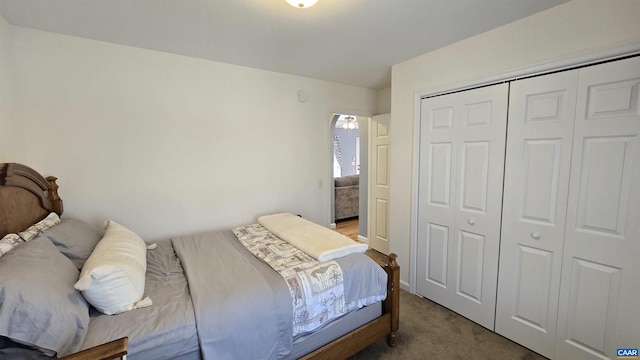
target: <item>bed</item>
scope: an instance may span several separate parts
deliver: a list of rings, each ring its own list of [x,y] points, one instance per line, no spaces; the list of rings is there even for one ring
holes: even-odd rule
[[[395,254],[390,254],[388,264],[376,263],[364,254],[352,254],[331,259],[343,273],[345,306],[335,306],[345,311],[330,319],[311,329],[299,325],[296,304],[298,300],[290,283],[260,257],[261,248],[253,255],[239,235],[253,232],[254,228],[204,232],[158,241],[145,252],[144,296],[138,308],[107,316],[88,303],[76,289],[62,295],[57,303],[54,294],[60,277],[81,279],[95,244],[87,248],[78,238],[100,243],[105,232],[75,219],[59,217],[58,223],[34,234],[33,239],[18,245],[0,258],[0,276],[5,286],[0,293],[4,300],[0,310],[0,355],[34,359],[56,357],[56,352],[38,342],[53,328],[57,334],[67,332],[72,339],[57,355],[68,355],[70,348],[74,359],[118,356],[127,353],[129,359],[197,359],[220,358],[345,359],[386,336],[389,346],[394,346],[399,322],[399,271]],[[0,238],[31,230],[53,216],[62,216],[63,207],[55,177],[45,177],[27,166],[15,163],[0,164]],[[53,315],[42,335],[12,336],[8,323],[27,324],[34,310],[9,308],[11,291],[32,281],[43,283],[28,291],[41,301],[53,301],[53,308],[67,301],[78,307],[72,313],[73,326],[62,326],[70,317],[67,313],[59,323]],[[373,294],[376,282],[384,288],[384,295]],[[328,263],[320,262],[314,266],[328,268]],[[225,344],[234,344],[228,351]],[[42,268],[41,273],[31,269]],[[37,320],[31,326],[40,326]],[[370,302],[360,299],[364,295]]]

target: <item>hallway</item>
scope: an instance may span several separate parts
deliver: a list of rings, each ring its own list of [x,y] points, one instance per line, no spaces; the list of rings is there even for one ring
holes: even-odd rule
[[[356,216],[355,218],[351,218],[344,220],[337,221],[335,231],[336,231],[350,238],[355,241],[360,241],[358,240],[359,230],[359,220]]]

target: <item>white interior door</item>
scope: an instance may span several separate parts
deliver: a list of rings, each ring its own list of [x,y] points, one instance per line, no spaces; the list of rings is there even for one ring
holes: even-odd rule
[[[421,121],[418,228],[417,292],[422,295],[492,330],[494,326],[503,177],[508,91],[507,83],[422,100]]]
[[[360,174],[360,138],[358,135],[355,140],[355,158],[356,174]]]
[[[369,187],[370,191],[369,202],[369,220],[368,218],[370,246],[374,249],[385,254],[389,253],[388,227],[389,223],[389,174],[390,114],[386,114],[372,117],[370,132],[370,162]]]
[[[557,301],[559,295],[569,178],[578,76],[578,70],[574,70],[512,82],[510,88],[507,144],[497,305],[496,310],[496,332],[547,357],[553,357],[556,331]]]
[[[616,358],[616,348],[638,347],[640,342],[640,235],[640,59],[638,57],[586,68],[580,70],[569,197],[563,259],[555,359],[601,359]]]

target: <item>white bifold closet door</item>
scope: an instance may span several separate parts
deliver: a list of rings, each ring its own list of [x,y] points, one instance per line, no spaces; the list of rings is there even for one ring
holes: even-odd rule
[[[578,70],[560,73],[511,82],[507,143],[502,226],[496,319],[496,332],[547,357],[552,357],[555,343],[557,311],[560,283],[570,169],[578,74]]]
[[[424,99],[421,104],[419,196],[417,270],[417,293],[442,305],[490,329],[494,329],[504,158],[508,93],[508,84],[500,84],[472,90]]]
[[[513,82],[511,86],[498,292],[495,331],[548,357],[558,359],[616,359],[616,348],[637,348],[640,341],[640,185],[640,59],[639,57]]]
[[[628,59],[580,69],[579,79],[565,238],[557,326],[555,359],[616,359],[616,348],[637,348],[640,344],[640,91],[640,57]]]

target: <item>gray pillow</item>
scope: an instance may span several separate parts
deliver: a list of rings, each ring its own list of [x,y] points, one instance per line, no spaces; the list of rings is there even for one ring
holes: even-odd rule
[[[79,350],[87,332],[89,321],[89,306],[81,294],[72,287],[78,278],[80,271],[45,237],[40,235],[32,240],[23,244],[0,258],[0,336],[4,336],[14,341],[37,349],[50,356],[54,354],[65,355]]]
[[[99,230],[93,226],[80,220],[72,218],[63,218],[60,223],[46,230],[42,233],[65,255],[73,262],[77,269],[81,270],[86,260],[91,254],[93,250],[104,234],[104,230]]]

